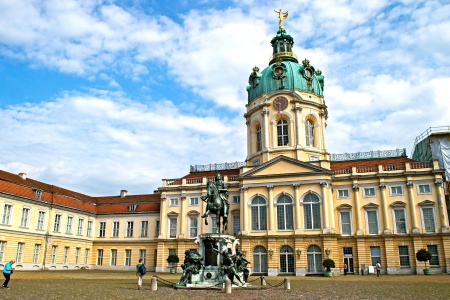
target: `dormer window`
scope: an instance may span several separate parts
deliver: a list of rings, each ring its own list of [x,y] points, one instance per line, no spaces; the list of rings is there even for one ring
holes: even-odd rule
[[[130,204],[129,207],[129,211],[135,211],[137,207],[137,204]]]
[[[35,195],[35,199],[37,200],[41,200],[42,194],[42,190],[38,189],[33,189]]]

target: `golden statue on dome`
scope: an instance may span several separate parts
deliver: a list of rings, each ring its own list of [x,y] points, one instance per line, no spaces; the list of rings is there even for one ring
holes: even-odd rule
[[[284,30],[284,28],[282,24],[283,20],[285,20],[288,16],[288,11],[285,12],[284,13],[280,7],[279,11],[273,10],[278,14],[279,22],[279,30]]]

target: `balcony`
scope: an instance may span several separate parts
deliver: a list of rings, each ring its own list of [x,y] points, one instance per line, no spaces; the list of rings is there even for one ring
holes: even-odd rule
[[[212,181],[215,179],[214,176],[210,176],[206,177],[199,177],[185,178],[167,179],[163,179],[163,187],[184,186],[206,185],[208,181]],[[229,183],[234,182],[238,182],[239,175],[230,175],[228,176],[226,175],[223,177],[225,182]]]
[[[338,175],[358,175],[366,173],[403,173],[407,171],[411,171],[429,169],[427,170],[439,169],[436,160],[436,164],[433,162],[410,162],[391,164],[374,164],[363,166],[346,167],[340,168],[332,169],[334,176],[344,177]]]

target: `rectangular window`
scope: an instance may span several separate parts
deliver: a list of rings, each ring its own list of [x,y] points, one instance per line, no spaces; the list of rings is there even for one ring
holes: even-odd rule
[[[217,220],[218,217],[216,216],[211,216],[210,223],[210,227],[211,233],[218,233]]]
[[[44,223],[46,212],[42,211],[40,211],[38,212],[37,229],[39,230],[43,230],[44,228]]]
[[[111,260],[110,265],[112,266],[116,266],[117,262],[117,249],[112,249],[111,252]]]
[[[57,246],[52,246],[51,255],[51,264],[55,264],[57,251]]]
[[[85,249],[84,265],[87,265],[88,263],[90,251],[90,249]]]
[[[176,249],[171,248],[170,250],[169,248],[168,255],[170,256],[171,255],[175,255],[176,253]]]
[[[69,247],[65,247],[64,250],[63,264],[66,265],[68,263]]]
[[[104,221],[100,222],[99,223],[99,228],[98,237],[105,237],[106,229],[106,222],[102,222]]]
[[[339,189],[338,192],[338,198],[349,198],[349,190],[347,189]]]
[[[394,212],[395,224],[395,228],[396,232],[402,234],[406,234],[406,221],[405,210],[403,209],[395,209]]]
[[[429,262],[430,267],[438,267],[439,265],[438,248],[438,246],[436,245],[427,245],[427,249],[431,254],[432,256]]]
[[[3,262],[4,260],[4,255],[5,251],[6,243],[5,241],[0,241],[0,262]]]
[[[160,228],[160,222],[161,221],[157,220],[155,222],[155,237],[158,237],[159,236]]]
[[[320,157],[318,156],[313,155],[309,155],[309,161],[320,161]]]
[[[4,206],[2,220],[2,224],[7,225],[11,225],[11,217],[13,205],[9,204],[5,204]]]
[[[233,196],[232,201],[232,203],[240,203],[240,196]]]
[[[410,262],[408,246],[398,246],[399,256],[400,263],[400,267],[410,267]]]
[[[39,244],[35,244],[33,255],[33,262],[34,264],[38,264],[39,263],[39,259],[40,249],[41,245]]]
[[[378,261],[382,266],[381,259],[381,254],[380,247],[378,246],[371,246],[370,249],[371,260],[372,266],[375,266],[377,263]]]
[[[118,221],[113,221],[112,237],[119,237],[119,228],[120,222]]]
[[[73,218],[72,216],[68,216],[67,219],[66,229],[66,233],[71,234],[72,232]]]
[[[170,206],[178,206],[178,198],[173,198],[171,199],[170,200]]]
[[[435,226],[434,209],[431,207],[423,207],[422,209],[423,225],[426,233],[434,233],[435,231]]]
[[[75,255],[75,265],[78,265],[79,261],[79,256],[81,248],[76,248]]]
[[[418,193],[421,194],[431,194],[431,188],[429,184],[419,184],[418,187]]]
[[[240,231],[240,216],[238,215],[233,215],[233,234],[234,236],[238,236]]]
[[[365,188],[363,189],[364,193],[364,197],[375,197],[376,195],[375,188]]]
[[[189,237],[192,238],[196,238],[198,234],[198,217],[196,216],[190,216],[189,219]]]
[[[351,235],[351,216],[349,211],[345,211],[347,212],[340,212],[341,228],[341,234],[344,235]]]
[[[146,260],[146,250],[144,249],[140,249],[140,254],[139,258],[143,260],[142,263],[145,264]]]
[[[56,232],[60,232],[61,218],[62,216],[60,214],[56,214],[55,216],[54,223],[54,230],[52,231]]]
[[[103,249],[98,249],[97,254],[97,265],[101,266],[103,263]]]
[[[139,236],[144,237],[148,237],[148,221],[141,221],[141,235]]]
[[[84,220],[85,219],[78,219],[77,234],[77,235],[81,235],[83,234]]]
[[[133,232],[134,222],[132,221],[127,221],[127,226],[126,230],[125,237],[133,237]]]
[[[125,266],[130,266],[131,264],[131,251],[130,249],[126,249],[125,252]]]
[[[172,238],[176,238],[177,234],[177,218],[170,218],[169,221],[169,237]]]
[[[367,219],[367,227],[369,234],[378,234],[378,230],[379,230],[378,226],[378,222],[377,211],[366,211]]]
[[[87,237],[91,237],[92,235],[92,229],[93,221],[88,221],[87,226]]]
[[[403,190],[401,186],[392,186],[391,188],[390,186],[391,196],[403,195]]]
[[[23,252],[24,244],[25,243],[18,243],[16,258],[16,263],[22,263]]]
[[[25,206],[22,210],[22,213],[20,226],[23,227],[28,227],[29,218],[30,210],[29,208],[25,208]]]
[[[189,203],[190,206],[198,206],[199,204],[199,200],[196,196],[195,198],[190,198]]]

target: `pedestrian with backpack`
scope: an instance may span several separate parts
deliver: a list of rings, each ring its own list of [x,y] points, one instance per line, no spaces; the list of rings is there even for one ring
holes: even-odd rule
[[[136,270],[136,275],[138,278],[138,290],[142,289],[142,279],[143,277],[146,273],[146,268],[144,262],[143,264],[143,259],[139,259],[139,263],[136,266],[137,272]]]

